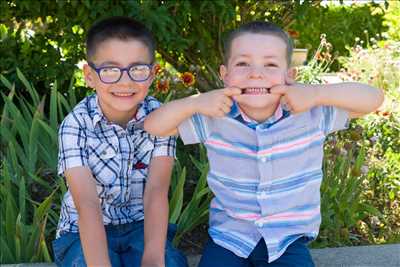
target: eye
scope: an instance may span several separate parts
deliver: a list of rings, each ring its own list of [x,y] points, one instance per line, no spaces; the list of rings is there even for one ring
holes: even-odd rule
[[[234,65],[236,66],[243,67],[248,66],[250,65],[246,62],[238,62]]]

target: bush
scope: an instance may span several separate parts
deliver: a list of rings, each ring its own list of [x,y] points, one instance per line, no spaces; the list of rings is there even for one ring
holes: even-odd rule
[[[364,190],[363,199],[371,203],[381,211],[382,216],[369,216],[363,228],[370,231],[364,231],[364,236],[373,242],[399,242],[400,238],[400,135],[400,85],[400,41],[380,41],[372,40],[367,47],[363,48],[359,45],[350,49],[350,57],[341,59],[345,68],[343,78],[368,83],[385,91],[385,101],[383,106],[376,112],[367,116],[362,120],[358,120],[357,124],[363,129],[363,137],[368,156],[366,165],[369,167],[367,177],[364,182]]]
[[[153,31],[158,43],[158,51],[162,58],[180,72],[189,70],[195,74],[200,92],[221,86],[217,70],[222,61],[222,40],[226,32],[243,22],[251,20],[271,20],[286,29],[292,28],[300,32],[300,46],[306,46],[313,51],[318,47],[320,34],[325,32],[330,36],[339,36],[331,41],[340,53],[345,53],[345,45],[353,45],[354,35],[365,29],[374,34],[379,34],[384,28],[382,24],[382,12],[371,14],[380,8],[376,5],[372,4],[343,8],[331,6],[327,7],[321,6],[319,1],[296,1],[292,2],[268,1],[174,1],[76,1],[53,1],[12,0],[0,2],[1,15],[0,20],[0,71],[8,80],[19,83],[15,68],[19,67],[36,87],[41,96],[50,90],[52,82],[57,81],[61,92],[65,93],[71,76],[79,77],[80,72],[76,66],[84,57],[84,37],[87,30],[95,20],[113,15],[128,15],[143,21]],[[75,86],[79,98],[85,95],[80,79]]]

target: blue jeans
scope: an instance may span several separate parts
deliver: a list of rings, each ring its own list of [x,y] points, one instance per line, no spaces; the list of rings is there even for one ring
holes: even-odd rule
[[[263,239],[261,239],[248,258],[243,258],[236,255],[232,252],[214,243],[210,237],[204,249],[202,257],[199,264],[199,267],[223,267],[227,266],[232,267],[302,267],[315,267],[309,251],[306,245],[307,243],[306,238],[299,238],[288,247],[283,255],[276,260],[268,264],[268,251]]]
[[[113,267],[125,266],[134,267],[140,267],[142,255],[144,247],[144,225],[142,221],[119,225],[109,225],[105,226],[108,245],[109,257]],[[53,247],[55,262],[58,266],[68,267],[77,266],[77,267],[86,266],[86,264],[80,240],[79,233],[67,233],[62,235],[57,239],[53,241]],[[167,239],[165,254],[165,261],[166,267],[186,267],[188,266],[186,258],[183,254],[173,247],[172,242],[176,232],[176,225],[170,224],[168,228]]]

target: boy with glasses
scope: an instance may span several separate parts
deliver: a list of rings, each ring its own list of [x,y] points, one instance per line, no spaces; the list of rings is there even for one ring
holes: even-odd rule
[[[320,223],[320,186],[322,179],[323,142],[329,133],[345,128],[350,118],[361,116],[376,109],[383,102],[383,94],[380,90],[358,83],[349,83],[322,85],[286,84],[295,77],[295,70],[290,67],[292,44],[287,34],[279,26],[263,21],[244,24],[230,34],[225,45],[225,62],[219,69],[226,88],[170,102],[148,116],[145,121],[145,129],[151,133],[163,136],[179,134],[185,144],[205,143],[210,166],[207,179],[209,187],[215,196],[210,205],[209,236],[199,267],[239,267],[294,266],[305,267],[314,266],[306,244],[317,237]]]
[[[84,99],[66,116],[59,129],[59,174],[65,177],[69,188],[62,201],[61,214],[53,247],[57,266],[152,266],[183,267],[187,266],[185,257],[173,247],[171,242],[174,236],[174,226],[168,227],[168,192],[176,145],[175,138],[162,138],[151,135],[142,129],[144,118],[152,111],[160,106],[159,101],[146,95],[154,77],[154,57],[155,43],[151,33],[140,23],[128,17],[112,17],[95,23],[88,32],[86,43],[88,64],[84,66],[83,72],[88,85],[97,91]]]

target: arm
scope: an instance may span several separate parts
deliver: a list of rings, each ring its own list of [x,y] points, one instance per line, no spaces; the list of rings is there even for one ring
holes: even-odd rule
[[[360,83],[345,83],[341,84],[331,84],[323,86],[318,86],[316,90],[317,105],[326,105],[333,106],[347,110],[350,118],[360,117],[377,109],[382,104],[384,97],[382,90]]]
[[[158,136],[169,136],[178,134],[177,128],[182,122],[196,113],[200,113],[209,116],[217,116],[221,117],[228,113],[233,103],[230,97],[232,96],[241,94],[241,90],[237,88],[224,88],[204,93],[169,102],[158,109],[149,114],[144,123],[144,129],[151,134]]]
[[[88,266],[111,266],[108,254],[107,242],[100,204],[97,193],[95,182],[90,170],[86,167],[73,167],[65,171],[65,175],[79,216],[79,221],[78,221],[80,237],[86,262]]]
[[[144,223],[144,252],[142,260],[142,267],[158,267],[165,266],[165,247],[168,223],[168,214],[169,210],[168,201],[168,193],[170,182],[170,178],[174,161],[173,157],[163,156],[152,158],[149,168],[149,174],[146,185],[144,195],[144,212],[145,216]]]
[[[343,83],[323,85],[313,85],[297,84],[299,83],[291,85],[279,85],[271,88],[271,93],[282,95],[282,100],[287,103],[292,111],[296,113],[305,111],[315,106],[325,105],[341,108],[349,112],[349,117],[352,118],[359,117],[375,110],[382,104],[384,97],[383,92],[379,89],[360,83]]]

